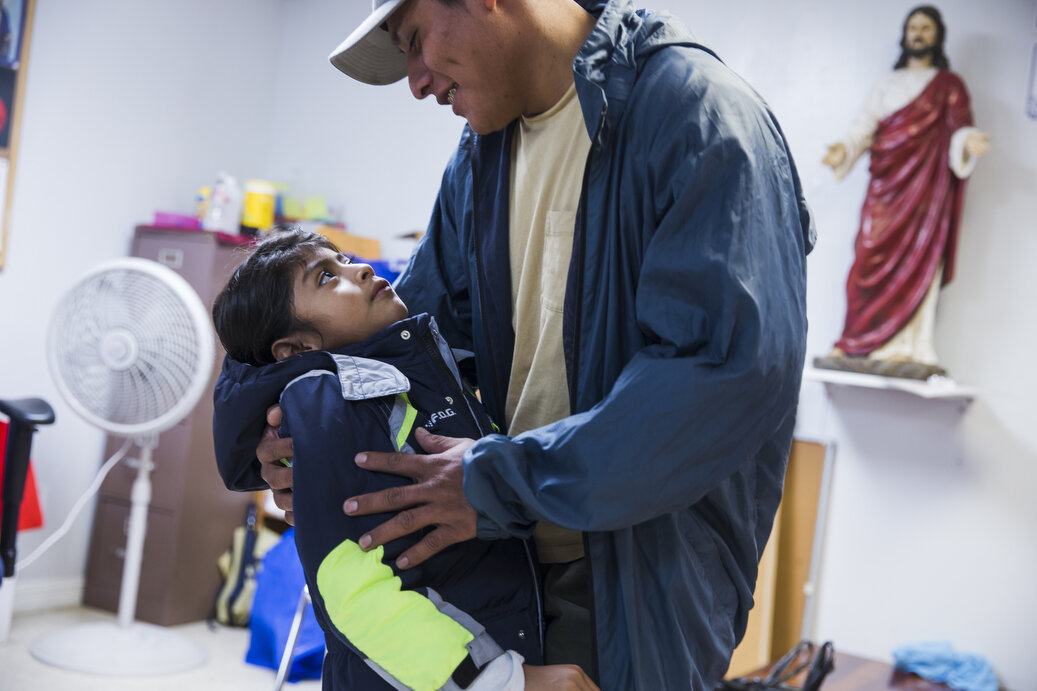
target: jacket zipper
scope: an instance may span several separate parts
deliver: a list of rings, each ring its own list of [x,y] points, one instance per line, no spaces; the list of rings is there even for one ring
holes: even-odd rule
[[[439,334],[437,329],[429,327],[430,335],[421,339],[427,355],[433,360],[436,369],[452,384],[451,392],[455,398],[455,405],[460,409],[462,402],[467,412],[469,419],[482,435],[489,434],[492,430],[485,429],[472,409],[463,387],[445,362],[438,346]]]
[[[588,155],[583,177],[580,202],[580,213],[579,246],[573,248],[576,254],[576,294],[573,298],[576,302],[573,314],[573,336],[572,371],[570,375],[570,414],[576,412],[580,345],[580,324],[582,317],[582,306],[588,199],[588,184],[594,145],[597,141],[604,126],[607,107],[603,104],[599,121],[592,139],[592,150]],[[593,573],[589,536],[588,532],[583,532],[584,558],[587,564],[588,609],[591,629],[590,634],[592,662],[591,678],[600,685],[600,673]]]
[[[581,225],[577,260],[576,299],[573,320],[573,341],[572,372],[570,378],[570,413],[574,413],[576,409],[578,373],[580,345],[580,323],[582,316],[582,305],[586,227],[587,196],[586,192],[589,176],[590,156],[585,167],[583,192],[581,196]],[[587,563],[588,608],[590,623],[590,633],[592,669],[591,676],[595,683],[600,683],[600,677],[594,591],[593,566],[591,558],[589,535],[583,531],[582,538],[585,558]]]
[[[533,583],[533,591],[535,596],[537,612],[537,626],[539,649],[542,656],[545,652],[545,644],[544,640],[545,630],[545,625],[543,615],[541,592],[541,584],[537,564],[533,557],[529,544],[528,539],[521,539],[530,571],[531,579]]]
[[[590,156],[588,157],[583,176],[583,189],[581,193],[579,218],[581,225],[578,236],[579,240],[578,247],[573,248],[576,256],[576,267],[577,271],[574,300],[575,304],[573,315],[572,366],[569,375],[569,392],[570,414],[575,414],[576,408],[578,381],[580,342],[580,324],[582,316],[582,304],[584,273],[584,258],[586,241],[587,183],[589,178]]]
[[[478,157],[473,151],[472,160],[473,191],[472,196],[472,242],[475,254],[475,273],[478,290],[479,313],[484,339],[484,350],[487,356],[489,369],[489,382],[480,382],[480,388],[485,392],[487,383],[496,389],[497,371],[494,354],[486,319],[486,306],[484,300],[484,291],[481,279],[481,269],[483,262],[476,225],[479,219],[478,196],[475,192],[477,173],[475,169],[475,162]],[[504,412],[503,408],[499,411],[502,419],[497,422],[506,433],[503,417]],[[495,396],[499,396],[499,392],[494,391]]]
[[[596,131],[592,139],[592,151],[588,154],[584,169],[581,193],[579,219],[581,226],[578,233],[579,243],[574,249],[577,273],[575,289],[577,294],[573,297],[575,304],[573,315],[573,335],[572,370],[569,374],[569,386],[570,414],[575,414],[577,397],[580,344],[580,324],[582,317],[582,307],[584,268],[584,260],[586,241],[587,194],[590,170],[593,153],[593,145],[597,140],[604,126],[606,108],[603,104]]]
[[[493,430],[485,430],[472,409],[468,398],[463,390],[463,386],[459,383],[443,360],[438,344],[440,337],[437,329],[430,327],[431,339],[423,338],[423,344],[427,353],[433,360],[437,368],[445,375],[447,379],[455,384],[455,391],[460,391],[460,397],[464,402],[473,423],[484,435],[489,433]],[[522,542],[533,585],[533,590],[536,602],[537,620],[537,629],[539,648],[542,654],[544,649],[544,626],[540,586],[536,564],[531,553],[528,541],[523,538]]]

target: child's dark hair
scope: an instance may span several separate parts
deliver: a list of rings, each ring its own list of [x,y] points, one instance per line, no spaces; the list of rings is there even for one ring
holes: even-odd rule
[[[338,248],[324,235],[289,226],[276,228],[273,234],[256,245],[214,301],[212,311],[213,322],[218,336],[229,356],[238,361],[258,366],[275,362],[271,347],[279,339],[310,326],[298,320],[293,305],[294,295],[293,286],[296,270],[304,266],[318,249],[325,248],[339,253]]]

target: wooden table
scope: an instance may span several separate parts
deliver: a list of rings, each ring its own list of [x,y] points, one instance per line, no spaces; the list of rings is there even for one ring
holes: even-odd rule
[[[824,680],[821,685],[821,691],[880,691],[890,689],[898,691],[954,691],[946,684],[929,681],[916,675],[897,670],[891,664],[835,651],[834,669]],[[770,668],[770,665],[746,676],[753,677],[764,677]],[[792,680],[791,686],[797,687],[801,685],[803,675]]]

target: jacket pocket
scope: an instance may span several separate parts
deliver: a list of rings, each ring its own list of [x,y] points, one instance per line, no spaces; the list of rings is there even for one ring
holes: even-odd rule
[[[543,266],[541,278],[541,303],[544,308],[557,312],[563,312],[567,276],[572,250],[576,215],[576,211],[549,211],[547,217],[547,226],[545,234]]]

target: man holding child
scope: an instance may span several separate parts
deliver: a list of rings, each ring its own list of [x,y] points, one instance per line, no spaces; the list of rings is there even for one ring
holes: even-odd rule
[[[760,557],[778,507],[794,423],[805,348],[805,258],[814,242],[814,229],[784,135],[761,98],[674,18],[664,13],[635,9],[629,0],[375,0],[371,16],[333,53],[332,62],[349,76],[371,83],[391,83],[406,76],[415,98],[433,97],[469,122],[444,177],[428,229],[395,289],[414,313],[430,312],[452,347],[475,352],[475,382],[490,416],[502,431],[478,440],[417,436],[426,455],[373,451],[355,456],[362,468],[409,476],[415,483],[381,492],[341,498],[351,517],[391,512],[396,515],[360,538],[362,549],[375,550],[417,530],[424,535],[396,559],[397,568],[414,568],[459,541],[535,537],[545,573],[546,663],[577,663],[605,689],[712,689],[746,626]],[[234,487],[273,487],[280,506],[291,510],[291,472],[277,461],[292,454],[292,443],[269,432]]]

